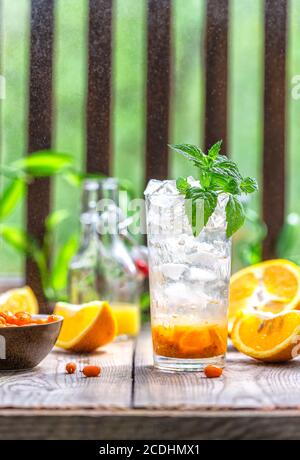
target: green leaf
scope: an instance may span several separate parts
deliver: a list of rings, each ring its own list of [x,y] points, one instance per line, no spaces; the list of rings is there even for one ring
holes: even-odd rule
[[[199,174],[199,178],[200,182],[202,188],[205,189],[209,188],[211,184],[211,176],[210,172],[206,169],[201,169]]]
[[[18,179],[23,179],[25,182],[27,178],[27,177],[25,173],[24,172],[19,170],[18,168],[6,165],[2,165],[1,167],[0,165],[0,174],[3,176],[13,180]]]
[[[199,179],[201,187],[188,187],[183,177],[177,180],[177,187],[181,193],[185,194],[185,197],[192,200],[191,206],[186,206],[186,212],[189,212],[188,217],[193,229],[193,233],[196,235],[200,228],[196,221],[197,209],[196,201],[202,199],[204,204],[204,225],[206,225],[217,204],[218,195],[223,193],[228,195],[229,200],[226,208],[227,222],[227,236],[230,236],[241,226],[245,219],[243,207],[236,197],[241,195],[242,192],[251,193],[257,190],[257,185],[256,180],[248,177],[243,178],[236,163],[225,156],[220,154],[221,144],[220,140],[211,147],[206,155],[196,146],[188,144],[181,144],[171,145],[170,147],[193,162],[198,169],[199,173]]]
[[[68,272],[68,269],[70,261],[76,252],[78,245],[78,240],[77,236],[72,235],[67,242],[63,244],[63,245],[58,252],[51,274],[50,281],[51,279],[51,285],[55,291],[59,291],[66,288]]]
[[[217,194],[212,191],[206,191],[196,187],[192,187],[186,195],[186,210],[188,214],[189,221],[192,227],[194,236],[198,236],[203,227],[206,225],[209,219],[213,213],[217,205]]]
[[[215,173],[225,174],[229,175],[229,176],[237,179],[241,181],[242,177],[238,169],[238,167],[236,163],[225,156],[223,155],[219,155],[219,156],[215,161],[211,170],[217,172]]]
[[[190,187],[190,184],[188,183],[187,178],[180,176],[176,181],[176,185],[177,189],[180,193],[185,194]]]
[[[218,157],[221,147],[222,143],[222,140],[221,140],[217,142],[216,142],[209,150],[207,154],[209,158],[209,159],[214,160]]]
[[[0,235],[4,240],[21,253],[31,255],[35,250],[35,244],[33,240],[29,236],[26,232],[13,226],[11,226],[4,224],[0,224]]]
[[[137,193],[133,184],[130,180],[121,178],[118,178],[119,187],[121,191],[126,191],[130,199],[134,199],[137,198]]]
[[[12,212],[19,201],[24,195],[25,191],[25,185],[24,181],[20,179],[16,179],[11,182],[5,189],[0,199],[0,220],[4,219]]]
[[[258,186],[257,182],[255,178],[247,177],[241,181],[240,187],[243,192],[248,193],[252,193],[258,190]]]
[[[185,211],[192,229],[193,234],[195,237],[199,235],[204,226],[204,202],[202,198],[196,199],[186,198],[185,201]]]
[[[54,211],[48,215],[45,221],[45,227],[47,232],[50,232],[54,230],[59,224],[65,220],[70,216],[70,212],[64,209]]]
[[[37,241],[26,232],[16,227],[4,224],[0,224],[0,236],[9,244],[22,254],[26,254],[35,260],[39,267],[46,269],[47,264],[44,259],[42,251]]]
[[[84,179],[84,175],[81,173],[77,171],[72,168],[69,168],[63,172],[63,179],[71,185],[75,187],[79,187],[81,186]]]
[[[215,207],[216,209],[218,199],[217,194],[211,191],[212,192],[206,192],[204,198],[204,225],[206,225],[209,219],[215,210]]]
[[[244,224],[245,218],[245,213],[244,208],[240,201],[238,197],[229,195],[229,198],[226,207],[226,218],[227,222],[226,233],[227,238],[229,238]]]
[[[49,151],[39,151],[29,155],[17,161],[12,164],[13,167],[21,169],[29,175],[33,177],[45,177],[53,175],[60,173],[68,168],[72,166],[73,161],[72,157],[68,154],[60,153],[48,150]]]
[[[173,145],[169,145],[169,147],[187,158],[191,161],[193,161],[195,165],[205,167],[208,165],[207,157],[206,156],[197,146],[188,144],[175,144]]]

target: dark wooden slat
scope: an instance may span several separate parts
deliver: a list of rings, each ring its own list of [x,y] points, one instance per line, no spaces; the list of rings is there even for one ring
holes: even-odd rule
[[[206,99],[205,114],[205,143],[206,149],[218,140],[223,139],[223,151],[226,152],[227,144],[227,97],[228,41],[228,0],[207,0],[207,16],[206,21],[205,44],[206,77],[205,90]]]
[[[52,62],[53,40],[54,14],[54,0],[31,0],[31,18],[30,59],[29,96],[29,119],[28,152],[31,153],[38,150],[50,148],[51,144],[52,95]],[[44,224],[45,218],[49,212],[50,206],[50,184],[48,180],[37,180],[29,186],[27,205],[27,230],[39,240],[43,237]],[[35,263],[28,259],[26,263],[26,281],[34,290],[41,304],[46,303],[41,285],[39,274]]]
[[[147,410],[123,411],[117,410],[113,412],[86,410],[51,411],[28,409],[30,410],[2,410],[0,414],[0,434],[1,440],[58,440],[97,440],[97,450],[101,446],[106,445],[106,440],[214,440],[299,440],[300,411],[279,411],[272,414],[258,411],[216,411],[212,410],[183,412],[179,411],[153,411]],[[48,444],[54,448],[53,455],[57,454],[57,447],[53,444]],[[87,446],[86,452],[87,456],[89,451]],[[98,442],[103,439],[102,445]],[[95,449],[92,444],[91,449]]]
[[[268,234],[264,244],[263,258],[270,258],[275,257],[276,240],[283,224],[285,211],[285,119],[286,75],[287,18],[287,0],[265,0],[265,73],[264,96],[264,149],[263,172],[263,216],[268,228]]]
[[[171,4],[170,0],[148,0],[148,46],[147,57],[148,61],[147,82],[147,126],[146,149],[146,181],[152,178],[161,179],[166,179],[168,176],[168,150],[169,126],[170,82],[171,51],[170,46],[171,24]]]
[[[111,84],[112,42],[112,0],[89,0],[89,19],[88,86],[87,111],[87,158],[86,163],[88,172],[109,174],[111,161],[110,154],[110,126]]]

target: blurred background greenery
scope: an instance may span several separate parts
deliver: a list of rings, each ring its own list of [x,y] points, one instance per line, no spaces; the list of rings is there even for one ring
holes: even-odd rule
[[[113,174],[132,181],[139,195],[144,187],[145,103],[146,59],[146,0],[115,0],[113,46],[113,117],[112,122],[113,156]],[[229,111],[229,152],[239,164],[243,173],[261,178],[262,139],[263,63],[263,0],[231,0],[230,16]],[[84,168],[85,140],[85,107],[87,68],[87,12],[88,2],[84,0],[56,0],[55,15],[54,90],[54,126],[53,149],[71,153],[78,168]],[[173,12],[173,76],[170,142],[188,142],[203,145],[204,76],[203,51],[205,0],[172,0]],[[6,99],[1,102],[1,166],[23,156],[26,152],[29,27],[29,0],[2,0],[1,74],[6,78]],[[290,98],[292,76],[300,74],[300,0],[290,0],[287,81],[288,164],[287,169],[287,212],[300,212],[300,182],[297,175],[300,170],[300,132],[299,128],[300,112],[300,101]],[[59,177],[52,179],[52,197],[53,209],[65,208],[73,211],[71,216],[63,222],[56,234],[56,241],[63,241],[70,228],[75,229],[78,223],[79,203],[79,193]],[[23,270],[24,258],[1,241],[1,274],[20,275]],[[170,177],[193,173],[191,166],[177,155],[171,155]],[[12,223],[22,227],[25,223],[24,203],[20,203],[8,220]],[[260,212],[261,195],[257,194],[250,206]],[[296,233],[298,240],[291,250],[296,256],[300,255],[300,232]],[[5,186],[5,181],[1,181],[1,187]]]

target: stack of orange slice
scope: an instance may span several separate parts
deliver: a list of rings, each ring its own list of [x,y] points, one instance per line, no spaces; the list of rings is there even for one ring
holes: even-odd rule
[[[235,318],[238,312],[250,308],[257,311],[276,314],[300,308],[300,268],[295,264],[287,260],[278,259],[264,262],[246,268],[238,272],[232,276],[230,284],[229,321],[229,328],[231,329]]]
[[[298,336],[300,333],[300,308],[300,268],[292,262],[281,259],[268,261],[243,269],[232,276],[230,286],[229,329],[233,343],[238,350],[254,358],[266,361],[281,361],[290,359],[296,355]]]

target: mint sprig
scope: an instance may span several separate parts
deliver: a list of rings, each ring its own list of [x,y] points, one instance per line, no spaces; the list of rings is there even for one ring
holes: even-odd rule
[[[228,201],[226,207],[226,218],[227,224],[226,231],[226,235],[229,239],[243,224],[245,219],[245,211],[241,199],[242,194],[249,194],[259,190],[256,179],[248,177],[243,178],[236,163],[224,155],[220,154],[222,141],[219,141],[210,148],[206,155],[198,146],[187,144],[168,145],[174,150],[188,159],[198,168],[200,186],[191,186],[186,177],[179,177],[176,182],[177,189],[181,194],[185,195],[186,201],[186,211],[195,236],[197,236],[208,221],[215,210],[218,200],[218,195],[225,192],[228,196]],[[199,221],[198,214],[203,211],[204,219]]]

